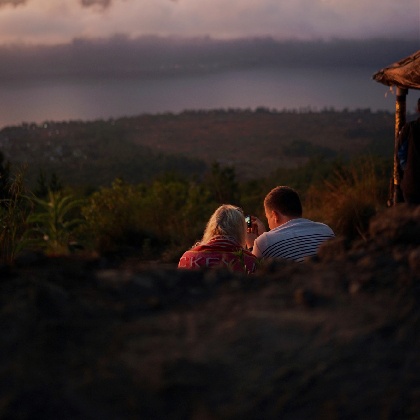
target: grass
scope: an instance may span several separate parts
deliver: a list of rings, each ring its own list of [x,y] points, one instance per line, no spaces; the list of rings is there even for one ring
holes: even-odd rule
[[[362,158],[346,167],[342,167],[334,172],[331,178],[324,181],[321,186],[311,186],[306,194],[305,207],[305,217],[323,221],[332,227],[337,235],[342,235],[352,239],[362,238],[366,239],[369,222],[372,216],[376,214],[378,210],[386,206],[386,201],[388,181],[384,165],[371,158]]]

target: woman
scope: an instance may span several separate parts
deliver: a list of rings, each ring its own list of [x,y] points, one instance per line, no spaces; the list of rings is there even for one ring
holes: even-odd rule
[[[255,271],[257,259],[253,254],[245,249],[246,243],[246,231],[247,227],[242,210],[235,206],[225,204],[219,207],[210,218],[207,224],[202,240],[196,244],[193,248],[185,252],[181,258],[178,265],[179,268],[193,269],[203,267],[226,267],[236,271],[251,273]]]

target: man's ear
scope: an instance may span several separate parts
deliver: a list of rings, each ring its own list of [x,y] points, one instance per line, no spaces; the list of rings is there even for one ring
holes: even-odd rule
[[[279,211],[275,210],[272,210],[272,216],[275,222],[276,223],[280,223],[280,222],[282,219],[282,215]]]

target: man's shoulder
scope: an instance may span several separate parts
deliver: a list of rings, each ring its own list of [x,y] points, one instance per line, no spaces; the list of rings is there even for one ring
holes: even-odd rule
[[[306,218],[296,218],[298,219],[293,219],[290,221],[290,225],[291,227],[296,226],[329,226],[324,223],[320,222],[311,220]]]
[[[289,230],[297,232],[301,232],[303,234],[318,232],[328,235],[334,235],[333,231],[326,223],[319,222],[304,218],[297,219],[293,219],[288,227]]]
[[[295,218],[297,219],[292,219],[284,224],[261,235],[269,237],[276,236],[297,235],[295,234],[304,235],[310,233],[319,232],[328,235],[334,236],[333,230],[327,225],[323,223],[310,220],[311,219],[299,218]]]
[[[302,221],[301,226],[302,226],[309,229],[316,229],[330,231],[332,232],[332,230],[327,224],[320,222],[315,222],[314,220],[306,219],[301,219]]]

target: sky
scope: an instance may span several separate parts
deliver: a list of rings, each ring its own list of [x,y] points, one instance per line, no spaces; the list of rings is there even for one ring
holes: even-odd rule
[[[205,96],[200,104],[181,102],[187,94],[174,83],[184,83],[188,76],[194,82],[194,77],[211,77],[216,74],[229,78],[231,71],[245,71],[256,68],[287,69],[281,81],[288,84],[296,69],[313,69],[320,79],[310,81],[311,85],[322,84],[327,77],[320,69],[334,69],[334,76],[343,74],[350,68],[363,67],[361,85],[367,87],[359,97],[372,96],[383,97],[387,87],[377,85],[375,93],[371,75],[376,71],[420,49],[420,0],[0,0],[0,95],[3,99],[0,105],[0,125],[24,121],[111,116],[115,110],[99,113],[101,103],[114,103],[118,112],[129,100],[120,93],[121,86],[107,89],[119,94],[93,103],[91,109],[98,113],[91,116],[83,106],[104,89],[99,87],[95,94],[82,87],[85,79],[89,79],[88,87],[97,82],[135,79],[137,87],[153,85],[152,79],[173,83],[168,87],[178,93],[174,100],[178,107],[201,107],[210,100]],[[222,88],[218,94],[230,97],[223,101],[212,101],[213,107],[248,106],[254,94],[235,102],[230,96],[238,93],[239,88],[227,94]],[[306,89],[298,97],[300,106],[324,106],[319,103],[324,94],[308,98]],[[133,100],[133,108],[123,110],[126,114],[139,112],[138,100],[143,99],[148,107],[153,100],[142,90]],[[174,110],[160,97],[154,101],[163,105],[156,112]],[[267,80],[263,78],[252,83],[263,91]],[[337,88],[332,82],[326,87],[336,94]],[[269,105],[265,97],[258,100],[258,105]],[[70,110],[65,109],[72,97],[75,101]],[[283,107],[277,102],[269,106]],[[203,78],[197,88],[203,88]],[[352,102],[344,98],[347,107]],[[340,106],[332,102],[327,105]]]
[[[275,39],[297,39],[301,40],[342,38],[346,39],[387,38],[420,39],[420,0],[0,0],[0,44],[51,45],[70,42],[75,39],[107,38],[119,35],[135,38],[147,35],[154,35],[166,37],[207,37],[225,39],[269,36]]]

